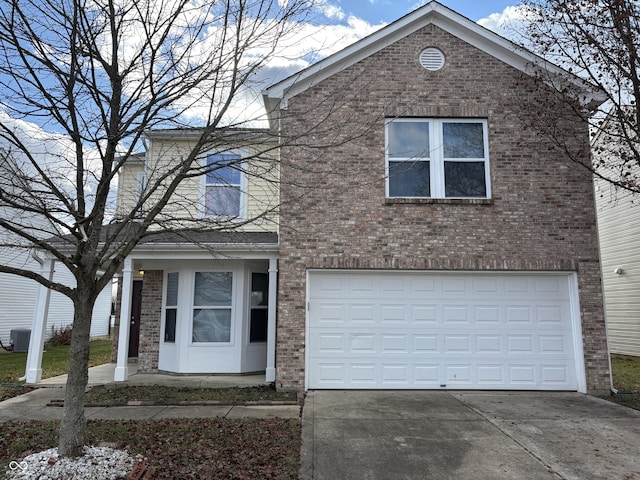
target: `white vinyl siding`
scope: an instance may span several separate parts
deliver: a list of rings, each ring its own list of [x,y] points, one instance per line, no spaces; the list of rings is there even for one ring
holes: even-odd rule
[[[602,180],[596,180],[596,198],[604,296],[609,347],[611,353],[640,356],[640,205],[634,196],[621,190],[616,190],[608,183]],[[616,269],[620,273],[613,273]]]
[[[273,152],[267,152],[259,158],[251,158],[248,164],[243,186],[246,202],[242,209],[245,218],[257,220],[235,228],[239,231],[276,231],[278,222],[279,185],[278,183],[277,152],[274,147]],[[204,180],[202,176],[185,179],[178,187],[174,195],[163,211],[163,218],[178,216],[196,221],[204,216],[203,198]],[[153,185],[161,173],[175,163],[176,159],[185,158],[194,143],[184,140],[167,140],[153,140],[150,145],[145,168],[147,185]],[[129,166],[122,171],[123,179],[119,179],[118,203],[118,212],[125,212],[131,208],[131,202],[137,191],[139,169]],[[254,156],[253,146],[236,150],[245,150],[250,157]],[[157,195],[150,197],[149,203],[157,201]],[[274,146],[265,145],[265,151]],[[266,216],[263,212],[270,212]]]
[[[22,277],[8,274],[0,273],[0,304],[2,308],[0,312],[0,339],[5,346],[9,344],[10,330],[15,329],[31,329],[39,286],[38,282]],[[61,329],[73,323],[73,305],[70,299],[57,292],[51,291],[50,301],[45,338],[50,336],[52,329]],[[112,295],[110,283],[98,297],[93,313],[90,333],[92,337],[108,335],[111,315],[111,303]],[[24,251],[18,252],[6,248],[1,251],[5,264],[39,272],[39,264]],[[54,280],[70,286],[75,286],[75,280],[69,271],[60,264],[56,262]]]

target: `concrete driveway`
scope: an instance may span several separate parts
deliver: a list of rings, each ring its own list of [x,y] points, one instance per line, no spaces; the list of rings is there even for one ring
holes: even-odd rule
[[[513,479],[640,480],[640,412],[613,404],[605,400],[576,393],[376,391],[310,391],[306,399],[303,414],[303,434],[301,480],[364,480],[427,479],[431,480],[474,479]]]

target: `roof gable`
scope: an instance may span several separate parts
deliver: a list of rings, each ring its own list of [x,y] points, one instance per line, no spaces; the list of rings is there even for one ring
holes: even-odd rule
[[[485,28],[434,0],[342,50],[271,86],[263,91],[263,98],[272,128],[279,108],[286,109],[288,100],[327,78],[345,69],[429,25],[434,25],[503,62],[527,74],[532,74],[535,67],[542,68],[553,77],[563,78],[585,90],[599,104],[605,99],[599,100],[600,95],[596,88],[578,77],[547,61],[501,36]]]

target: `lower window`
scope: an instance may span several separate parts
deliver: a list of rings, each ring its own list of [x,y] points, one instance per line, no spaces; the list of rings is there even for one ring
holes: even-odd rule
[[[258,343],[267,341],[268,322],[268,274],[264,273],[254,273],[252,275],[251,298],[250,325],[250,343]]]
[[[177,312],[178,296],[178,292],[179,272],[172,272],[167,274],[165,304],[165,316],[164,339],[164,343],[175,343],[176,337]]]
[[[232,299],[232,289],[233,277],[232,272],[196,272],[195,279],[193,309],[192,342],[197,343],[229,343],[231,339]]]

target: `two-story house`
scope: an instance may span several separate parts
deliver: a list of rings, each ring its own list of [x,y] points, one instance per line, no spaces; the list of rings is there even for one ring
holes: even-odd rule
[[[123,272],[122,318],[129,319],[135,282],[142,278],[139,354],[140,367],[146,371],[233,373],[264,370],[266,380],[286,389],[496,389],[605,391],[611,387],[603,308],[593,191],[590,173],[575,168],[527,125],[526,95],[547,95],[532,81],[532,66],[537,64],[579,87],[575,78],[438,3],[431,2],[351,46],[268,88],[264,93],[271,131],[279,136],[277,191],[271,205],[279,205],[278,220],[267,225],[244,225],[235,232],[220,232],[191,244],[176,237],[139,245]],[[178,132],[150,132],[151,147],[144,168],[161,154],[179,155]],[[588,145],[588,125],[569,120],[556,126],[570,138]],[[261,181],[235,180],[243,208],[251,208]],[[179,199],[184,204],[190,192],[206,196],[207,179],[194,180]],[[118,350],[117,381],[126,379],[126,348]],[[259,314],[260,334],[252,334],[255,306],[267,311]],[[121,345],[129,336],[121,327]]]

